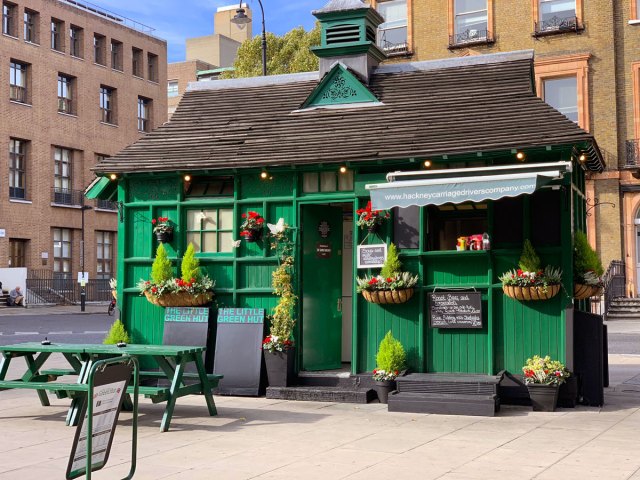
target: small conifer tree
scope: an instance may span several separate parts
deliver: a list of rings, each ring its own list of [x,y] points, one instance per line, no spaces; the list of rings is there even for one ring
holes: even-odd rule
[[[541,261],[529,239],[526,239],[524,243],[523,248],[522,254],[519,261],[519,268],[524,271],[533,272],[537,272],[542,269],[541,265]]]
[[[181,267],[181,277],[183,281],[188,282],[192,279],[199,280],[201,276],[199,261],[195,256],[195,250],[192,243],[189,244],[183,257]]]
[[[586,272],[592,272],[599,277],[603,274],[604,270],[600,259],[596,251],[591,246],[588,241],[586,234],[583,232],[578,231],[575,235],[574,242],[574,274],[577,279],[583,279]]]
[[[388,250],[387,257],[381,270],[380,275],[384,278],[391,278],[395,277],[401,273],[401,263],[398,257],[396,246],[392,243],[391,243]]]
[[[107,335],[103,341],[103,344],[116,344],[120,342],[130,343],[130,338],[125,328],[123,323],[119,319],[114,322],[109,331]]]
[[[173,269],[165,249],[163,243],[160,243],[157,248],[156,255],[152,266],[151,277],[153,283],[157,284],[165,282],[173,277]]]
[[[376,358],[377,368],[390,373],[400,372],[405,367],[406,361],[406,354],[401,342],[393,337],[391,331],[388,331],[380,344]]]

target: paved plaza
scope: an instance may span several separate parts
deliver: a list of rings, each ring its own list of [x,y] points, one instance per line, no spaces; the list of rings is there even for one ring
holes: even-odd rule
[[[384,406],[376,403],[365,405],[270,400],[263,398],[215,397],[220,416],[208,417],[203,396],[179,398],[170,432],[159,433],[163,405],[141,400],[138,453],[136,479],[374,479],[544,479],[640,479],[640,356],[611,355],[611,387],[607,389],[604,408],[584,407],[561,409],[554,413],[534,413],[525,407],[504,406],[496,418],[389,413]],[[33,390],[0,391],[0,479],[36,480],[63,478],[75,430],[65,426],[64,420],[69,401],[51,398],[51,407],[42,407]],[[119,479],[127,475],[131,443],[131,413],[123,411],[107,468],[92,475],[96,479]]]

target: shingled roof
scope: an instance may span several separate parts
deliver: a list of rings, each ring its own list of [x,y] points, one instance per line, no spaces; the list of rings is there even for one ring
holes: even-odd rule
[[[600,171],[603,167],[602,158],[593,137],[535,95],[532,82],[533,52],[526,51],[434,61],[384,65],[376,68],[368,87],[382,103],[307,109],[299,109],[319,82],[318,73],[313,73],[214,81],[191,84],[170,121],[110,158],[101,161],[94,169],[97,173],[184,171],[350,162],[430,157],[561,145],[577,145],[590,152],[590,169]]]

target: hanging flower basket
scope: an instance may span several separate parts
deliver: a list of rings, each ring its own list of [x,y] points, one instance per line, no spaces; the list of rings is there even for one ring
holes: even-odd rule
[[[509,297],[520,301],[541,300],[547,300],[552,298],[560,292],[561,285],[557,284],[558,285],[548,285],[546,288],[542,286],[525,286],[503,285],[503,292]]]
[[[240,234],[247,242],[252,243],[253,243],[259,240],[262,236],[262,230],[247,230],[240,233]]]
[[[366,301],[377,304],[399,304],[404,303],[411,299],[414,293],[414,288],[406,288],[408,289],[388,290],[362,290],[362,294]]]
[[[169,229],[171,230],[159,231],[155,233],[157,241],[161,243],[168,243],[172,241],[173,237],[173,229]]]
[[[601,296],[603,291],[602,287],[595,285],[590,285],[575,283],[574,286],[574,298],[577,300],[583,300],[592,297]]]
[[[149,302],[155,305],[163,307],[196,307],[205,305],[211,302],[213,294],[211,292],[207,293],[193,295],[187,292],[167,293],[158,297],[147,291],[144,294]]]

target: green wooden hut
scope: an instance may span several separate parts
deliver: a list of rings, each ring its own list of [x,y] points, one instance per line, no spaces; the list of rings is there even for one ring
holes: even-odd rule
[[[177,265],[190,241],[195,244],[201,264],[216,282],[215,292],[220,305],[272,309],[278,299],[272,294],[271,276],[278,262],[265,241],[236,244],[244,211],[257,211],[271,224],[282,218],[296,231],[296,291],[300,299],[297,315],[297,368],[302,371],[329,370],[347,365],[352,374],[373,370],[378,343],[389,329],[404,344],[412,371],[493,374],[504,370],[517,374],[528,356],[544,353],[572,364],[570,342],[575,304],[567,292],[572,292],[572,235],[585,227],[585,171],[602,171],[603,161],[594,138],[536,96],[533,78],[533,52],[525,51],[424,62],[378,64],[384,57],[371,35],[382,18],[359,0],[335,0],[314,13],[322,23],[322,45],[313,50],[320,58],[320,72],[193,83],[169,122],[94,168],[99,177],[88,195],[119,201],[118,289],[123,321],[137,342],[154,343],[162,340],[164,311],[138,294],[136,282],[148,278],[156,246],[150,220],[163,215],[176,224],[173,240],[165,246]],[[354,276],[377,271],[357,268],[356,253],[361,243],[398,245],[404,269],[420,275],[415,296],[402,305],[380,305],[366,302],[355,290]],[[498,275],[516,266],[525,239],[530,239],[544,263],[562,268],[564,292],[549,300],[522,302],[504,296]],[[428,293],[459,289],[482,293],[482,328],[431,328]],[[356,228],[354,212],[373,199],[374,207],[389,208],[391,218],[376,235]],[[492,249],[456,251],[457,237],[488,233]]]

